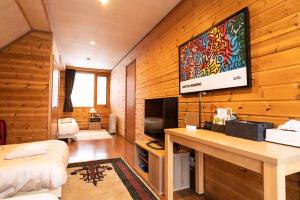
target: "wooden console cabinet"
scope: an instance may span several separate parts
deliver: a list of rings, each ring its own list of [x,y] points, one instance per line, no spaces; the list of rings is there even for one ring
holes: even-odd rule
[[[156,150],[151,148],[146,145],[148,141],[140,140],[136,141],[135,158],[135,169],[140,176],[146,181],[155,193],[160,196],[164,193],[164,172],[165,150]],[[190,187],[190,170],[189,161],[190,153],[186,151],[182,150],[174,153],[174,173],[176,173],[176,176],[174,176],[174,191],[185,189]],[[144,171],[141,167],[141,162],[143,166],[147,166],[148,170]]]

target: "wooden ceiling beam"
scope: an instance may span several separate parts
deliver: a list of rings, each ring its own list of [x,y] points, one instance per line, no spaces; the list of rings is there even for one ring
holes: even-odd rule
[[[30,22],[27,15],[26,14],[22,6],[19,1],[20,0],[15,0],[15,2],[20,10],[27,23],[31,30],[33,30],[32,24]]]

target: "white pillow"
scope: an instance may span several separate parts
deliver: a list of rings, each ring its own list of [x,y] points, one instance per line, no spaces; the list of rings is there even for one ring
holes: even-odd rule
[[[25,145],[21,145],[15,149],[5,155],[4,159],[7,160],[9,160],[19,158],[29,157],[39,155],[47,154],[48,152],[48,144],[44,142],[41,142],[37,143],[30,143]]]

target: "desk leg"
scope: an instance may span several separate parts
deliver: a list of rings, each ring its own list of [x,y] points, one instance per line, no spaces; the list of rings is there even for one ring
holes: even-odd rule
[[[284,170],[281,166],[271,165],[273,164],[264,163],[263,175],[264,177],[264,200],[285,200],[286,198],[285,176]]]
[[[165,200],[173,200],[173,142],[170,138],[170,136],[171,135],[167,134],[165,136],[165,143],[167,155],[166,154],[165,165]]]
[[[201,194],[205,193],[204,192],[204,157],[203,153],[199,152],[200,151],[195,151],[195,182],[196,180],[195,187],[196,193]]]

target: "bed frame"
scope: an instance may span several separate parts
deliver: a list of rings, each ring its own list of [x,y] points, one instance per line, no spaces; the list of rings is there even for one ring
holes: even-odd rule
[[[75,140],[75,134],[69,135],[61,135],[61,137],[58,133],[57,136],[58,134],[57,139],[68,139],[68,143],[70,144],[71,143],[74,138]]]

